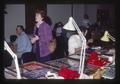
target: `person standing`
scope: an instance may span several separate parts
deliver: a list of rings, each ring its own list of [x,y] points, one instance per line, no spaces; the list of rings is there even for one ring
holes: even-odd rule
[[[63,23],[61,22],[57,22],[54,27],[53,30],[53,35],[56,40],[56,49],[52,57],[54,58],[52,58],[53,60],[56,59],[63,58],[64,56],[64,47],[63,40],[64,40],[62,35]]]
[[[42,10],[36,10],[35,14],[36,12],[35,19],[36,23],[34,27],[33,34],[34,35],[31,39],[32,44],[33,42],[33,53],[35,53],[37,57],[37,60],[40,62],[45,62],[50,60],[51,59],[51,55],[49,54],[51,54],[48,47],[50,42],[51,41],[53,37],[52,36],[52,27],[51,29],[50,25],[47,24],[44,20],[45,16],[45,12]]]
[[[90,17],[86,14],[85,13],[84,18],[82,21],[82,27],[85,27],[87,30],[89,28],[91,24],[89,18]]]

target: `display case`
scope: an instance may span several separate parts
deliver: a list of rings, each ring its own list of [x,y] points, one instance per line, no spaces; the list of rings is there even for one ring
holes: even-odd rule
[[[61,58],[59,59],[58,59],[46,62],[46,64],[50,65],[51,66],[59,68],[59,69],[63,66],[70,69],[78,71],[79,67],[79,60],[77,60],[70,58]]]
[[[55,68],[51,66],[41,63],[39,63],[34,61],[32,62],[26,63],[22,65],[20,65],[20,72],[23,80],[24,79],[46,79],[45,77],[45,73],[46,75],[48,71],[55,72],[53,73],[57,72],[57,68]],[[15,67],[7,67],[7,69],[6,67],[4,71],[5,75],[5,78],[8,79],[17,79],[15,78],[16,76]]]

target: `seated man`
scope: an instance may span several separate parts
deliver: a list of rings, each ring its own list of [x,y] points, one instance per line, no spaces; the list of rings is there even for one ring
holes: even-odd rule
[[[82,43],[81,39],[77,33],[75,34],[74,34],[69,38],[68,43],[68,49],[69,55],[78,54],[80,54],[80,50],[81,50]]]
[[[26,33],[25,34],[24,29],[22,25],[18,25],[16,29],[16,34],[17,32],[18,36],[14,44],[16,47],[16,53],[18,57],[18,59],[20,59],[23,53],[27,52],[31,52],[32,48],[32,45],[30,40]]]
[[[82,43],[83,41],[84,43],[83,37],[82,39],[83,36],[84,35],[78,33],[81,33],[79,32],[83,33],[79,30],[79,28],[72,17],[70,17],[68,21],[68,23],[67,23],[62,27],[67,30],[72,31],[72,33],[68,41],[68,48],[69,56],[74,55],[76,55],[81,53]],[[80,55],[77,56],[78,58],[79,56]],[[73,58],[74,57],[76,56],[73,56]],[[80,35],[81,35],[82,35],[81,37]],[[74,33],[73,34],[73,32],[74,32]],[[85,47],[85,46],[84,45],[84,47]],[[87,47],[87,46],[86,45],[86,47]]]
[[[75,34],[71,35],[68,41],[68,49],[69,57],[74,58],[80,59],[79,58],[81,57],[79,57],[81,52],[82,44],[82,40],[78,34],[77,33],[73,33]],[[90,46],[87,44],[86,45],[86,49],[89,49]]]

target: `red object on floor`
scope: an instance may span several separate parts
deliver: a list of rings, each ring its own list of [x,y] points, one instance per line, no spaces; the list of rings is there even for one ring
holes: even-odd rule
[[[77,71],[66,68],[62,66],[58,73],[58,75],[64,77],[64,79],[74,79],[79,77],[80,75]]]

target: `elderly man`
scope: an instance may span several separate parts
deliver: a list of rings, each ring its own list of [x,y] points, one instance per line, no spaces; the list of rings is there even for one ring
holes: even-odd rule
[[[17,25],[16,32],[18,35],[18,36],[15,42],[14,41],[14,45],[16,48],[16,52],[15,52],[17,55],[19,60],[21,58],[22,54],[27,52],[31,52],[32,48],[32,45],[30,40],[26,33],[25,34],[24,29],[22,25]]]
[[[71,18],[73,17],[70,17],[68,23],[65,24],[63,28],[64,29],[69,31],[73,33],[71,34],[69,39],[68,42],[68,47],[69,57],[71,55],[75,55],[73,57],[77,58],[76,57],[76,55],[79,59],[79,55],[76,54],[80,54],[82,46],[84,41],[82,37],[84,36],[82,34],[78,34],[80,30],[77,29],[79,29],[77,25],[73,19]],[[81,31],[81,33],[82,33],[82,32]],[[80,35],[81,35],[81,36],[80,37]],[[87,47],[87,46],[86,45],[86,47]]]

